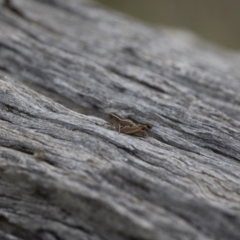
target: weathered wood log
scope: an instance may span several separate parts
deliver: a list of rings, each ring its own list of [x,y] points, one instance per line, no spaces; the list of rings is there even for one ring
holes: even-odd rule
[[[32,1],[28,0],[12,1],[15,10],[3,5],[0,9],[0,233],[0,239],[40,239],[49,240],[55,239],[128,240],[175,239],[240,239],[240,93],[240,55],[210,45],[187,33],[153,29],[105,10],[87,1],[71,0]],[[110,110],[137,121],[153,125],[148,137],[141,138],[125,135],[101,125],[107,118]]]

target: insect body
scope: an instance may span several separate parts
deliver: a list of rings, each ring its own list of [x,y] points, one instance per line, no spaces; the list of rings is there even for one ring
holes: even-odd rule
[[[147,130],[151,129],[151,126],[144,124],[136,123],[133,121],[129,119],[120,117],[120,116],[115,113],[110,113],[109,116],[109,122],[108,124],[113,127],[120,132],[123,133],[136,136],[143,137],[147,136]]]
[[[120,132],[121,128],[125,126],[129,126],[132,127],[137,125],[132,121],[129,119],[123,118],[118,115],[114,113],[110,113],[109,116],[109,123],[112,127],[113,126]]]

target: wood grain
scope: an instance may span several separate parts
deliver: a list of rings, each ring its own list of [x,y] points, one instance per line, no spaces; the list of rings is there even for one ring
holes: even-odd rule
[[[24,15],[19,15],[10,9],[2,6],[0,10],[0,238],[8,240],[33,239],[53,240],[84,239],[94,240],[221,239],[240,239],[240,121],[240,70],[240,55],[219,48],[203,41],[189,33],[165,29],[154,29],[87,1],[69,0],[18,0],[11,3]],[[110,111],[116,112],[120,115],[153,126],[146,139],[125,135],[101,125],[105,122]]]

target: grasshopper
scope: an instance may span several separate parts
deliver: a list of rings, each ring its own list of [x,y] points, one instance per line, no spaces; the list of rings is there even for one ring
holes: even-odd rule
[[[129,126],[132,127],[137,125],[132,121],[129,119],[123,118],[118,115],[115,113],[110,113],[109,116],[109,125],[113,126],[120,132],[121,132],[120,129],[125,126]]]
[[[115,113],[110,113],[109,116],[109,125],[114,127],[117,130],[122,133],[129,134],[127,135],[132,135],[136,136],[143,137],[147,136],[147,130],[151,129],[151,126],[144,124],[142,124],[136,123],[129,119],[120,117],[120,116]]]

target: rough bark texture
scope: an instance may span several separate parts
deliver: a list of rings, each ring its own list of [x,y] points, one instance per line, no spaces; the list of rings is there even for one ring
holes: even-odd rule
[[[225,51],[205,43],[188,33],[164,29],[154,29],[124,18],[87,1],[67,0],[15,0],[12,8],[0,6],[0,13],[0,239],[6,240],[35,239],[50,240],[80,239],[87,240],[112,240],[225,239],[229,240],[240,239],[240,72],[240,55]],[[106,121],[109,110],[153,126],[147,138],[139,138],[125,135],[100,125]]]

